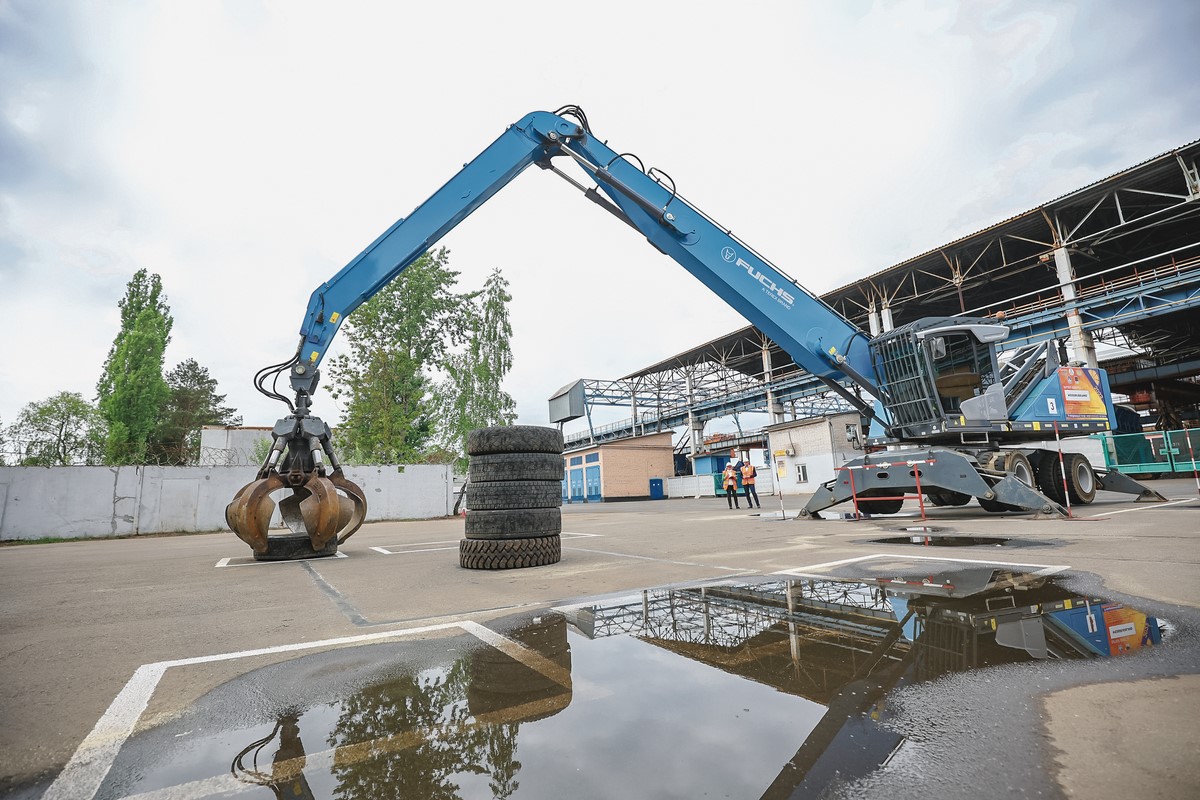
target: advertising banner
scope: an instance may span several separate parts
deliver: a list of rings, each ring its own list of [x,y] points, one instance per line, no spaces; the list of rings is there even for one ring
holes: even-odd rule
[[[1065,416],[1069,419],[1094,418],[1107,418],[1107,410],[1101,387],[1099,371],[1091,368],[1075,367],[1060,367],[1058,371],[1059,379],[1063,392]]]

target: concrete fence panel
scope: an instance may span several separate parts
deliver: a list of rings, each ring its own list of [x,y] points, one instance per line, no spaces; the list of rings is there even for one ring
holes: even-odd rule
[[[31,539],[46,537],[73,538],[225,530],[224,509],[239,488],[253,478],[254,471],[241,466],[183,467],[127,466],[123,467],[0,467],[0,540]],[[368,503],[368,521],[441,517],[450,514],[453,506],[452,468],[444,465],[346,467],[346,476],[363,487]],[[282,524],[277,510],[271,523],[276,528]],[[274,499],[280,500],[287,492],[278,492]]]

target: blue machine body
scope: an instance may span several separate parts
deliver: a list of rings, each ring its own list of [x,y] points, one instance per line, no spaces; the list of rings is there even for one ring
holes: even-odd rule
[[[320,363],[343,320],[508,183],[534,163],[546,167],[553,156],[569,155],[623,214],[659,251],[665,252],[771,338],[812,374],[838,381],[847,377],[846,366],[869,384],[863,387],[872,392],[868,337],[824,303],[682,199],[663,180],[652,177],[591,134],[580,123],[549,112],[532,112],[513,125],[407,217],[400,219],[329,280],[313,291],[301,330],[300,362],[314,368]]]
[[[550,160],[569,158],[592,183],[583,193],[640,232],[656,249],[672,258],[788,353],[794,361],[872,419],[872,436],[896,440],[953,443],[968,434],[985,434],[997,442],[1041,439],[1057,422],[1064,433],[1091,433],[1116,427],[1106,374],[1098,369],[1053,373],[1056,360],[1039,377],[1026,381],[1018,399],[984,391],[1001,380],[993,343],[1007,336],[1007,328],[990,320],[940,318],[918,321],[872,339],[828,305],[677,194],[670,178],[612,149],[592,133],[581,110],[569,106],[557,113],[534,111],[515,123],[408,216],[397,221],[341,270],[312,293],[300,332],[301,344],[291,365],[293,386],[300,395],[315,390],[319,366],[344,319],[531,164],[563,174]]]

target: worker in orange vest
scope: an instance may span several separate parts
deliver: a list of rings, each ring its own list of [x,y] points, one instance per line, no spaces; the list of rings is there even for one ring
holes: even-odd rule
[[[722,475],[722,485],[726,495],[729,509],[740,508],[737,493],[738,474],[737,471],[732,463],[728,463],[725,468]]]
[[[754,466],[747,461],[742,465],[741,470],[742,484],[744,488],[748,507],[756,507],[761,508],[761,504],[758,497],[755,485],[756,479],[756,470]],[[753,506],[750,500],[753,498]]]

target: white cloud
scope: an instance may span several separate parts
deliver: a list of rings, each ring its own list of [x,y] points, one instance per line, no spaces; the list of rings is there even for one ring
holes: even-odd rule
[[[129,276],[140,266],[161,274],[176,320],[168,361],[193,357],[208,367],[248,424],[269,423],[283,408],[258,397],[248,384],[256,368],[290,355],[309,294],[526,112],[579,102],[599,136],[669,172],[685,195],[814,291],[824,292],[1196,136],[1182,69],[1161,53],[1135,73],[1176,89],[1160,95],[1131,80],[1110,34],[1131,12],[1114,3],[1085,15],[1070,4],[1026,4],[616,3],[584,8],[513,3],[355,4],[296,3],[67,5],[61,19],[19,1],[0,8],[0,44],[16,37],[35,43],[0,60],[3,121],[22,177],[0,177],[0,313],[19,338],[0,364],[0,420],[10,422],[24,403],[63,389],[91,394],[116,327],[115,305]],[[515,367],[507,383],[525,423],[545,422],[547,395],[575,377],[617,377],[744,324],[720,299],[552,175],[534,168],[445,238],[464,286],[478,286],[496,266],[512,281]],[[1172,28],[1171,14],[1141,12],[1137,36]]]

